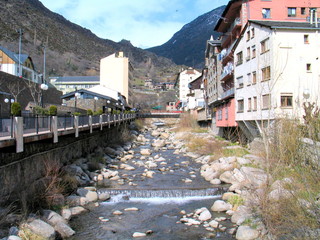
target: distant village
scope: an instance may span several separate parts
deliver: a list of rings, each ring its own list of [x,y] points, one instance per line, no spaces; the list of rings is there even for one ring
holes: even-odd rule
[[[304,109],[307,104],[314,103],[320,107],[320,100],[318,96],[320,91],[320,25],[320,6],[318,0],[311,0],[306,3],[299,0],[299,5],[294,6],[297,1],[283,0],[281,5],[277,5],[276,1],[254,1],[246,2],[233,0],[229,2],[213,31],[222,33],[217,39],[210,38],[206,43],[206,50],[204,54],[205,67],[200,70],[189,67],[178,72],[175,82],[156,82],[150,78],[144,79],[144,87],[133,85],[132,76],[133,67],[124,52],[117,52],[100,60],[100,76],[45,77],[45,70],[40,74],[35,71],[35,67],[30,56],[20,53],[14,53],[4,47],[0,47],[0,54],[1,72],[39,84],[32,93],[30,86],[25,86],[24,92],[28,88],[32,96],[36,93],[40,97],[25,99],[24,110],[31,112],[34,105],[41,105],[45,107],[49,104],[60,104],[59,109],[63,112],[83,111],[89,109],[105,112],[114,109],[123,111],[134,108],[131,98],[134,89],[145,91],[178,91],[177,98],[166,103],[166,111],[190,111],[195,115],[198,121],[209,125],[216,134],[222,136],[240,129],[247,139],[253,139],[261,133],[261,129],[266,121],[272,121],[284,117],[303,119]],[[11,87],[5,76],[1,75],[0,90],[0,113],[2,117],[9,114],[8,105],[18,97],[18,87]],[[49,96],[47,89],[54,89],[62,94],[57,99],[53,99]]]

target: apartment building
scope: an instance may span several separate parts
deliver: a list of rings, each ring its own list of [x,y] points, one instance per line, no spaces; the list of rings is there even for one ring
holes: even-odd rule
[[[249,21],[243,31],[235,46],[234,50],[237,62],[237,57],[242,55],[243,60],[241,64],[236,64],[234,71],[235,80],[236,120],[240,127],[246,134],[248,138],[253,138],[258,135],[263,126],[263,122],[272,121],[278,118],[289,117],[302,119],[304,112],[303,107],[303,103],[308,101],[317,103],[320,107],[320,98],[318,97],[320,90],[320,36],[319,34],[320,26],[306,22],[251,21]]]
[[[221,71],[216,73],[216,75],[211,77],[218,79],[218,85],[212,94],[218,96],[212,103],[213,116],[215,116],[215,127],[225,129],[235,128],[238,124],[235,115],[236,109],[235,90],[235,79],[234,70],[237,65],[242,65],[245,60],[244,57],[244,50],[238,52],[234,52],[234,48],[238,40],[243,35],[243,30],[249,20],[266,21],[302,22],[316,22],[320,13],[320,2],[317,0],[308,0],[304,1],[294,0],[270,0],[266,1],[258,0],[230,0],[226,8],[216,26],[213,30],[222,33],[220,47],[216,44],[214,47],[219,54],[216,53],[217,59],[217,64],[221,64]],[[255,29],[251,30],[250,36],[256,36]],[[254,45],[251,50],[252,54],[256,54],[256,50]],[[216,68],[215,63],[207,70],[210,72],[211,68]],[[210,73],[207,81],[215,81],[210,78]],[[219,94],[219,89],[223,90]]]

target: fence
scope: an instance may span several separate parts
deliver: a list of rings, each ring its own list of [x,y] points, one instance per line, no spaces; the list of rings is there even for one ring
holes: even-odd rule
[[[91,133],[93,128],[100,127],[101,131],[104,125],[110,127],[111,123],[117,125],[123,122],[131,120],[135,118],[135,114],[102,114],[104,115],[90,116],[72,116],[68,115],[62,116],[43,116],[0,118],[0,143],[3,142],[14,139],[16,143],[17,148],[17,152],[23,151],[23,138],[29,136],[37,136],[41,134],[49,133],[54,138],[54,142],[58,142],[58,133],[71,130],[71,132],[75,132],[75,137],[78,137],[79,131],[86,130],[89,128]],[[0,147],[6,144],[0,145]]]

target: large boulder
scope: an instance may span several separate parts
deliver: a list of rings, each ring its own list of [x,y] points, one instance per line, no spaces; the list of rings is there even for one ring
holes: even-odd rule
[[[156,147],[161,148],[166,146],[166,144],[165,140],[158,139],[156,140],[152,143],[153,148],[154,147]]]
[[[77,194],[81,197],[85,197],[88,201],[89,202],[93,202],[98,200],[98,195],[96,191],[91,191],[87,189],[83,188],[79,188],[77,191]]]
[[[244,221],[252,216],[251,209],[246,206],[243,205],[239,206],[232,216],[231,219],[232,222],[237,224],[238,225],[242,224]]]
[[[252,188],[252,189],[256,189],[261,187],[267,183],[268,178],[268,174],[266,173],[261,169],[249,167],[241,167],[240,171],[245,178],[247,182],[246,186]]]
[[[206,221],[210,219],[211,219],[212,216],[210,212],[207,208],[203,208],[202,210],[204,210],[200,213],[199,218],[199,220],[202,221]]]
[[[20,229],[25,232],[26,231],[30,231],[28,232],[34,235],[31,239],[37,239],[37,237],[38,237],[45,240],[54,240],[56,236],[55,231],[55,230],[52,226],[45,222],[39,219],[30,219],[26,221],[28,222],[23,223]],[[22,233],[23,234],[18,234],[20,235],[24,234]]]
[[[141,155],[147,155],[147,156],[152,154],[152,151],[150,149],[144,148],[145,149],[141,149],[140,152]]]
[[[50,210],[44,210],[43,212],[43,216],[46,222],[53,226],[56,231],[62,236],[60,237],[66,238],[70,237],[75,234],[75,231],[69,227],[65,219],[61,216],[55,212]]]
[[[222,200],[216,200],[211,208],[212,211],[216,212],[220,212],[227,211],[232,209],[232,205]]]
[[[240,226],[237,231],[236,235],[236,239],[239,240],[253,240],[258,238],[260,233],[259,232],[259,231],[248,226]]]

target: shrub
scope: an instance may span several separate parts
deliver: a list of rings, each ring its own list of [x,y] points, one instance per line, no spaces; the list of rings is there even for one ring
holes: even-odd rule
[[[41,116],[48,115],[49,111],[48,113],[48,110],[39,106],[35,106],[33,109],[33,113],[37,115],[43,115]]]
[[[53,105],[52,104],[49,108],[49,115],[52,116],[56,116],[57,114],[57,106]]]
[[[82,114],[79,112],[75,112],[74,111],[73,116],[80,116]]]
[[[91,109],[87,109],[87,115],[93,115],[93,111]]]
[[[93,115],[96,115],[94,116],[98,115],[102,115],[103,114],[103,110],[101,109],[99,110],[94,112]]]
[[[20,103],[16,102],[13,102],[11,105],[11,114],[14,116],[21,116],[21,107]]]

